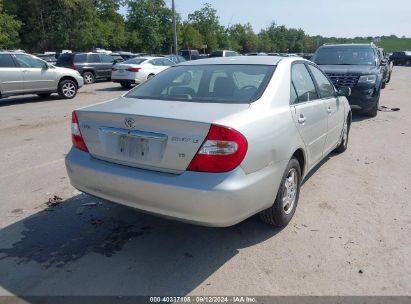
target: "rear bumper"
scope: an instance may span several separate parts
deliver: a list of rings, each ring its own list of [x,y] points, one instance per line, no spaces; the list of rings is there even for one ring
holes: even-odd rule
[[[272,205],[286,164],[278,164],[247,175],[239,168],[227,173],[217,174],[213,173],[185,172],[180,175],[139,169],[111,163],[95,159],[88,153],[72,148],[66,158],[66,168],[72,185],[82,191],[107,200],[139,209],[154,214],[200,225],[221,227],[233,225]]]
[[[137,81],[128,79],[124,79],[114,78],[116,79],[111,78],[111,81],[117,83],[127,82],[129,83],[136,84],[136,82]]]
[[[373,86],[374,87],[357,87],[351,88],[351,94],[348,98],[349,103],[352,109],[357,110],[365,111],[365,112],[371,109],[378,102],[379,96],[380,93],[378,89]]]

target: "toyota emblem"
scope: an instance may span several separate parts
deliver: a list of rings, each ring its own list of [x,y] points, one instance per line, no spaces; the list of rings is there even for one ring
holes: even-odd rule
[[[125,126],[129,128],[134,128],[135,126],[135,121],[133,118],[129,117],[126,117],[124,123],[125,121]]]

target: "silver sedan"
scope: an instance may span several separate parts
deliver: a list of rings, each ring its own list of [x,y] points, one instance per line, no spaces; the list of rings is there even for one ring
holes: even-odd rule
[[[324,73],[312,62],[299,58],[258,56],[208,59],[183,63],[166,70],[117,99],[76,110],[72,116],[72,134],[73,146],[66,158],[67,171],[73,186],[82,191],[114,202],[166,217],[207,226],[231,226],[259,212],[264,222],[277,226],[286,226],[293,216],[297,206],[302,180],[318,163],[332,151],[344,152],[347,148],[351,119],[350,108],[346,98],[350,93],[349,88],[341,88],[337,91]]]

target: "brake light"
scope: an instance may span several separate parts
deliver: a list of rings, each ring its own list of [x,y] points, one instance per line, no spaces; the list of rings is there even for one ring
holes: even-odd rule
[[[72,113],[72,121],[71,126],[72,140],[73,146],[83,151],[88,152],[88,149],[85,143],[81,133],[79,124],[77,116],[74,110]]]
[[[187,168],[188,171],[207,172],[227,172],[232,170],[237,167],[241,163],[245,156],[248,148],[248,143],[245,137],[240,133],[232,128],[216,125],[211,125],[209,132],[203,144]]]
[[[138,72],[142,69],[140,68],[130,68],[128,69],[127,70],[127,71],[132,72]]]
[[[70,69],[77,70],[77,68],[75,64],[71,64],[70,67]]]

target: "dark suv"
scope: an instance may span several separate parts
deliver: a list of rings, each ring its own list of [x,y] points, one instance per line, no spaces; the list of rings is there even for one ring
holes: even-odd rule
[[[97,79],[110,79],[111,75],[112,68],[114,61],[113,57],[109,55],[100,53],[65,53],[60,55],[57,61],[56,66],[64,67],[69,68],[76,70],[83,76],[85,84],[89,84],[93,83]]]
[[[367,115],[374,117],[377,115],[378,111],[380,92],[385,85],[385,75],[387,60],[379,57],[378,50],[374,44],[337,44],[335,45],[325,45],[320,47],[315,53],[312,59],[329,77],[336,87],[350,87],[352,93],[348,99],[352,109],[356,109]]]

